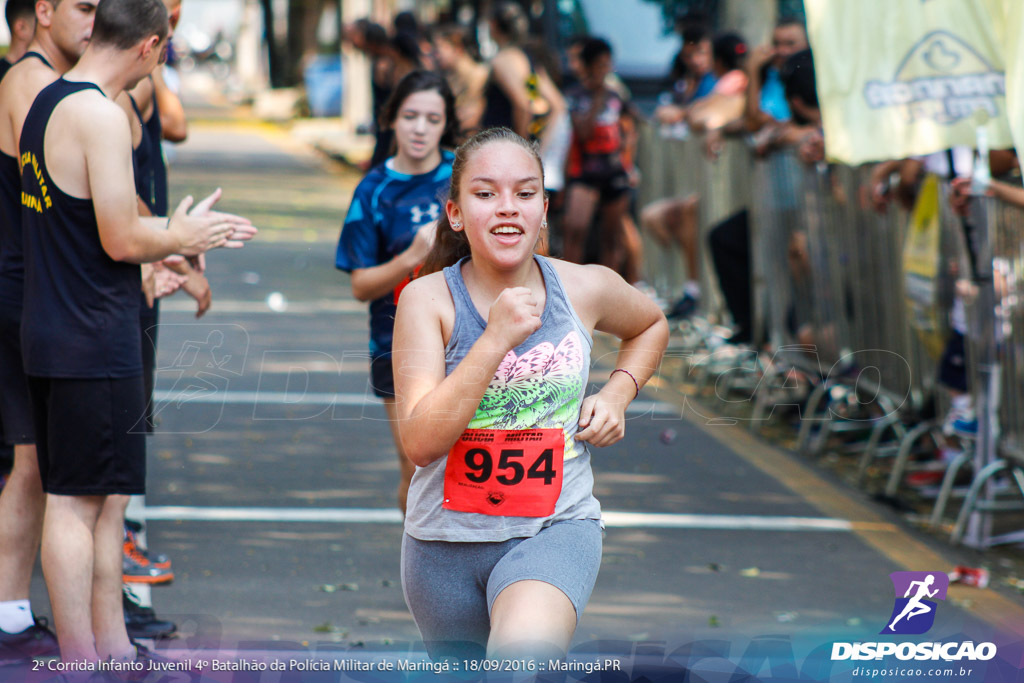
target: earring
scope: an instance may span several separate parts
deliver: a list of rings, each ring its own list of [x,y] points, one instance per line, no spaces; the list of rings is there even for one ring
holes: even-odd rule
[[[461,222],[452,222],[451,227],[455,230],[459,230],[463,227],[462,226]]]
[[[543,219],[541,225],[541,229],[547,229],[548,227],[548,223],[546,219]]]

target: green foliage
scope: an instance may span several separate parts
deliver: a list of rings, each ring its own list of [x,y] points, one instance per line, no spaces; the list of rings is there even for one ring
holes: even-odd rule
[[[723,28],[719,23],[723,8],[730,0],[643,0],[646,2],[660,6],[664,22],[664,29],[666,33],[672,32],[674,28],[676,19],[695,12],[703,13],[708,19],[710,25],[714,30]],[[778,0],[778,17],[794,17],[805,21],[804,0]],[[731,0],[733,2],[741,2],[744,0]]]
[[[778,15],[780,18],[785,17],[794,17],[806,22],[806,15],[803,0],[779,0],[779,8]]]
[[[695,12],[703,13],[708,18],[709,24],[713,27],[717,26],[720,5],[724,4],[724,0],[643,0],[649,3],[661,6],[665,33],[669,33],[674,30],[676,19]]]

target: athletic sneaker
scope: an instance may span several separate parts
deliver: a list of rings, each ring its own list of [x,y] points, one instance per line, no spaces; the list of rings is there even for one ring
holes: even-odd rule
[[[149,607],[143,607],[129,587],[125,586],[123,590],[123,608],[127,632],[130,638],[147,639],[156,639],[168,637],[176,631],[176,625],[172,622],[157,618],[153,609]]]
[[[943,433],[949,436],[955,435],[970,438],[977,436],[978,428],[978,422],[969,396],[957,397],[943,424]]]
[[[156,567],[131,543],[126,539],[123,546],[122,566],[123,570],[123,582],[128,583],[140,583],[153,584],[168,583],[174,580],[172,569]]]
[[[125,526],[125,554],[135,552],[143,556],[151,565],[161,569],[171,569],[171,561],[169,557],[161,553],[155,553],[150,551],[139,543],[137,534],[141,529],[141,523],[126,521]],[[128,548],[129,544],[133,547],[132,552]]]
[[[59,648],[55,634],[49,629],[48,620],[44,617],[34,617],[35,623],[23,631],[16,633],[8,633],[0,630],[0,665],[8,664],[32,659],[38,657],[59,656]]]
[[[696,312],[699,304],[699,299],[688,293],[675,302],[666,314],[666,318],[676,320],[689,318]]]

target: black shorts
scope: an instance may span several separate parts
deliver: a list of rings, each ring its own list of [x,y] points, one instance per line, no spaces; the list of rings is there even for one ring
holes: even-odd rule
[[[144,295],[140,310],[140,326],[142,345],[142,359],[144,390],[144,394],[146,401],[146,410],[145,431],[151,434],[154,428],[153,413],[153,394],[155,379],[156,345],[157,341],[159,300],[155,301],[153,309],[147,306]]]
[[[374,394],[380,398],[393,398],[395,394],[391,352],[387,353],[371,358],[370,375],[371,383]]]
[[[577,177],[569,179],[569,185],[575,183],[584,185],[598,191],[600,196],[600,200],[606,202],[616,200],[629,192],[631,188],[628,173],[621,167],[614,167],[599,171],[585,171]]]
[[[37,431],[38,462],[44,491],[49,494],[82,496],[122,494],[127,495],[143,494],[145,490],[145,405],[142,376],[129,378],[105,379],[70,379],[29,377],[29,387]]]
[[[3,425],[3,441],[8,444],[30,444],[35,443],[31,404],[29,399],[28,384],[23,368],[20,338],[20,327],[21,309],[20,305],[12,305],[0,300],[0,415]]]

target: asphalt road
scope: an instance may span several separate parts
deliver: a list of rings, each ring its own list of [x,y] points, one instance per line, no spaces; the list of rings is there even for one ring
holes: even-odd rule
[[[180,294],[163,302],[159,328],[158,427],[148,444],[148,544],[173,558],[174,584],[153,588],[152,601],[159,614],[179,623],[180,637],[158,644],[166,649],[209,648],[228,651],[302,647],[371,651],[418,646],[418,631],[404,604],[399,574],[400,520],[393,501],[398,468],[383,408],[367,389],[367,308],[352,298],[347,276],[333,268],[334,244],[357,174],[321,160],[272,127],[224,122],[197,125],[172,159],[172,199],[224,187],[223,209],[249,215],[263,232],[244,250],[215,252],[207,261],[215,302],[206,317],[195,321],[192,304]],[[782,637],[809,649],[837,640],[876,640],[894,605],[890,572],[906,569],[944,571],[965,559],[941,543],[910,530],[901,520],[797,457],[748,436],[741,427],[705,424],[680,408],[680,398],[667,379],[663,388],[645,391],[621,443],[594,453],[596,491],[608,518],[601,574],[574,638],[578,648],[627,651],[697,641],[732,643],[735,654],[762,636]],[[1018,600],[998,592],[957,587],[937,613],[933,636],[988,632],[992,624],[1024,623]],[[611,368],[607,355],[592,371],[592,381],[602,382]],[[38,576],[33,599],[45,614],[45,591]]]

